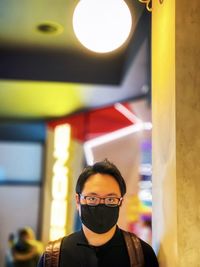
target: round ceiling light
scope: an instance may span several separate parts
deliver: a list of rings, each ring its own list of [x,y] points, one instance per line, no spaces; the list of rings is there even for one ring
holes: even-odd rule
[[[118,48],[123,45],[129,36],[131,31],[132,23],[132,18],[131,13],[125,1],[121,0],[80,0],[76,7],[74,11],[73,18],[73,26],[75,34],[78,39],[82,44],[84,46],[90,50],[100,53],[105,53],[110,52]]]

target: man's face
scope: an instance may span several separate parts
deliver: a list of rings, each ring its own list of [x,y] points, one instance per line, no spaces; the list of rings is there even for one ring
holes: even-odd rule
[[[83,190],[81,193],[82,195],[87,196],[95,196],[103,198],[108,197],[115,197],[120,198],[121,196],[120,188],[117,182],[112,176],[107,174],[103,174],[97,173],[97,174],[90,176],[86,182],[85,182]],[[79,208],[79,197],[78,195],[76,196],[77,208]],[[82,203],[82,199],[81,201],[81,205],[82,204],[86,204],[84,202]],[[103,200],[100,202],[103,203]]]

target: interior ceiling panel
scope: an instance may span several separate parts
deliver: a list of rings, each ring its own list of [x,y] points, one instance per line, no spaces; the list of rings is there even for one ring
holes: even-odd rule
[[[132,34],[126,44],[115,52],[104,55],[90,52],[78,43],[72,29],[72,16],[77,0],[19,0],[0,0],[0,119],[45,119],[66,116],[77,111],[95,107],[105,106],[117,102],[134,99],[147,94],[143,87],[150,89],[150,14],[144,9],[144,5],[135,0],[128,0],[127,2],[131,9],[133,20]],[[37,30],[43,26],[43,32]]]

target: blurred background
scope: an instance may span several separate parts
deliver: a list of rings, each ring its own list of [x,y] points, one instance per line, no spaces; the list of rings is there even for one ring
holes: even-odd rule
[[[29,226],[34,232],[37,239],[42,241],[44,245],[50,240],[69,233],[80,228],[80,224],[75,207],[74,189],[77,177],[85,165],[107,158],[119,167],[127,183],[127,194],[120,214],[119,225],[124,229],[135,232],[147,242],[151,243],[151,208],[152,204],[151,161],[151,62],[150,57],[151,45],[151,13],[147,10],[145,5],[137,0],[129,0],[125,1],[130,11],[132,19],[131,31],[125,43],[113,51],[104,53],[99,53],[89,50],[80,43],[74,32],[72,23],[74,10],[79,1],[75,0],[19,0],[0,0],[0,163],[0,235],[0,266],[4,266],[6,253],[10,234],[16,234],[19,229]]]

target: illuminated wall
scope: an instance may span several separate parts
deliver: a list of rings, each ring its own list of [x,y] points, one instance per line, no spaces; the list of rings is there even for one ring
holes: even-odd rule
[[[70,171],[69,163],[70,151],[69,153],[70,145],[70,126],[66,124],[66,125],[57,126],[56,128],[48,128],[47,134],[47,138],[45,170],[45,179],[43,191],[43,195],[42,234],[42,240],[46,243],[50,240],[59,238],[67,233],[68,215],[68,194],[70,185],[69,181]]]
[[[52,240],[56,239],[62,236],[66,235],[66,229],[68,217],[67,218],[68,212],[68,201],[69,181],[70,169],[68,165],[70,154],[69,150],[70,146],[70,125],[66,124],[67,125],[60,125],[55,128],[54,137],[54,150],[53,152],[54,162],[52,170],[52,187],[51,194],[52,192],[51,208],[50,231],[49,239]]]
[[[200,202],[200,193],[199,180],[200,166],[199,162],[200,144],[199,140],[200,132],[200,111],[199,107],[200,103],[200,70],[199,66],[200,44],[199,30],[200,26],[200,0],[194,0],[189,2],[186,0],[164,0],[161,5],[157,0],[153,1],[152,24],[152,101],[153,135],[152,133],[153,147],[153,234],[154,245],[158,253],[160,267],[172,267],[199,266],[199,258],[200,250],[199,246],[200,234],[199,228]]]
[[[75,188],[76,180],[82,169],[84,156],[82,143],[76,140],[72,137],[70,125],[60,123],[59,125],[49,126],[48,125],[46,150],[45,171],[45,180],[43,188],[43,197],[42,231],[42,239],[45,244],[50,240],[69,234],[74,231],[76,214],[75,195]]]

